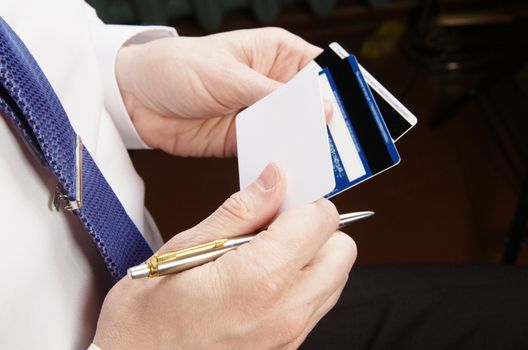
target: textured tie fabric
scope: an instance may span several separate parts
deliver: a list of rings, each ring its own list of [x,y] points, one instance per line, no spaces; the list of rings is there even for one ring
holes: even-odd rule
[[[61,104],[53,89],[40,68],[26,47],[5,21],[0,16],[0,112],[13,122],[27,143],[43,164],[49,168],[56,178],[65,196],[72,199],[78,195],[76,158],[77,137]],[[152,251],[138,229],[132,221],[87,150],[82,147],[82,192],[83,204],[81,208],[73,211],[79,218],[97,246],[114,281],[118,280],[125,275],[128,267],[141,263],[151,256]]]

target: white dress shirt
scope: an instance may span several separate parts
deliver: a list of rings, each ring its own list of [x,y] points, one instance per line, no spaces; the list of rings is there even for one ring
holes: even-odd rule
[[[57,182],[50,172],[39,164],[21,141],[17,131],[4,116],[0,116],[0,244],[4,269],[0,291],[0,349],[80,349],[88,347],[93,337],[101,304],[110,285],[110,279],[99,253],[77,218],[68,212],[51,210],[51,198]],[[176,34],[173,29],[162,27],[111,26],[102,24],[92,9],[81,0],[1,0],[0,14],[24,42],[48,78],[67,113],[71,123],[131,218],[155,250],[161,245],[161,238],[144,207],[144,185],[134,169],[126,149],[145,147],[134,128],[123,104],[114,73],[115,56],[119,48],[128,40],[143,42],[157,38]]]

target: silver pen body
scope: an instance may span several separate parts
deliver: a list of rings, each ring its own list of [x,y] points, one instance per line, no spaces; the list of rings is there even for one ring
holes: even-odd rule
[[[156,266],[156,270],[154,274],[147,262],[133,267],[129,268],[127,272],[129,278],[134,279],[149,277],[154,277],[181,272],[204,264],[215,260],[222,255],[248,242],[256,236],[252,234],[228,239],[220,246],[207,251],[199,251],[195,254],[188,254],[183,257],[169,261],[165,261]],[[375,212],[367,211],[344,214],[340,215],[340,221],[338,229],[345,227],[352,223],[363,219],[372,216]]]

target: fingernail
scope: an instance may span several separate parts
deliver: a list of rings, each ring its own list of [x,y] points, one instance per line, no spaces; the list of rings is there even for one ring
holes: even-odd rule
[[[262,191],[268,191],[274,189],[278,181],[279,177],[279,173],[276,164],[270,162],[265,168],[262,172],[259,177],[256,181],[256,183]]]

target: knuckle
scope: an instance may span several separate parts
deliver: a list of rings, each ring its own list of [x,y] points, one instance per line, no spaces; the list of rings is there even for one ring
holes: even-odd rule
[[[330,201],[325,199],[326,200],[321,200],[317,202],[318,209],[321,211],[327,221],[327,224],[331,227],[337,227],[339,224],[339,214],[334,204]]]
[[[358,251],[358,250],[356,242],[350,236],[346,235],[347,239],[347,241],[349,244],[350,253],[354,262],[357,257]]]
[[[223,68],[221,72],[214,72],[215,75],[221,74],[222,80],[225,84],[226,80],[223,79],[229,77],[237,77],[237,78],[241,76],[240,66],[230,60],[225,59],[227,60],[221,60],[218,65],[223,67]],[[215,68],[211,67],[209,68],[212,70]],[[244,78],[245,76],[240,77]]]
[[[357,245],[353,238],[345,233],[337,230],[337,234],[340,240],[340,243],[348,254],[349,256],[353,257],[354,260],[357,255]]]
[[[337,231],[334,235],[333,239],[335,244],[334,254],[338,254],[339,265],[342,266],[344,274],[348,275],[348,273],[352,267],[357,257],[357,246],[354,240],[348,235],[341,231]]]
[[[262,297],[262,300],[265,300],[267,304],[273,303],[279,299],[280,299],[284,292],[287,288],[288,283],[288,279],[279,271],[273,271],[267,268],[261,263],[254,263],[257,279],[256,287],[258,288],[259,293]]]
[[[278,299],[284,290],[284,283],[283,279],[279,278],[276,276],[270,276],[263,279],[262,283],[259,284],[259,289],[263,294],[266,300],[273,300]]]
[[[303,312],[290,312],[288,315],[284,316],[283,321],[280,325],[280,330],[276,333],[279,334],[278,341],[284,346],[289,344],[296,340],[304,331],[306,327],[308,322],[307,318]]]
[[[223,203],[219,209],[220,214],[225,216],[231,219],[238,220],[248,220],[252,219],[253,213],[253,204],[249,196],[245,195],[243,192],[239,192],[232,195]]]
[[[163,245],[155,254],[163,254],[166,252],[182,249],[186,246],[191,246],[199,243],[201,238],[199,232],[196,232],[195,228],[192,228],[176,234]]]
[[[272,26],[266,28],[269,34],[278,36],[291,35],[291,33],[285,29],[280,27]]]
[[[269,263],[270,259],[273,260],[279,257],[269,256],[264,262],[262,258],[262,254],[258,254],[251,248],[254,246],[254,242],[250,242],[250,243],[240,247],[235,252],[244,263],[251,273],[253,283],[250,283],[255,287],[255,291],[260,296],[261,300],[265,301],[264,303],[268,305],[279,299],[285,290],[288,284],[288,279],[284,272],[280,269],[271,267],[278,265]],[[253,240],[258,241],[260,237],[256,236]],[[265,242],[258,242],[262,245]]]

